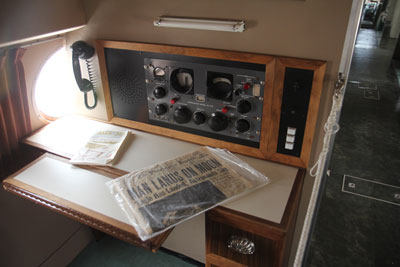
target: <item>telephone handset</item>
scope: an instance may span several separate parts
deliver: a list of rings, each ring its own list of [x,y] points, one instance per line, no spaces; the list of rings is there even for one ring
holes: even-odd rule
[[[93,47],[89,46],[88,44],[83,41],[76,41],[71,45],[72,51],[72,60],[74,75],[80,91],[84,93],[84,102],[87,109],[94,109],[97,104],[97,95],[93,83],[93,73],[90,64],[88,60],[93,56],[95,51]],[[80,66],[79,58],[86,60],[87,67],[90,80],[82,78]],[[94,102],[92,106],[89,105],[87,95],[91,90],[93,94]]]

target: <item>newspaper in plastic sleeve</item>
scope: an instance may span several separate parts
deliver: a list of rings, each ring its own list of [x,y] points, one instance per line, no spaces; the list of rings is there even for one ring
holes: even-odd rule
[[[128,131],[117,131],[107,130],[105,131],[100,131],[96,132],[80,150],[71,158],[70,162],[74,164],[99,165],[112,165],[113,161],[130,132]]]
[[[111,192],[142,240],[147,240],[190,218],[233,198],[255,189],[269,182],[268,178],[226,150],[207,147],[202,148],[174,159],[163,162],[141,170],[130,173],[106,183]]]

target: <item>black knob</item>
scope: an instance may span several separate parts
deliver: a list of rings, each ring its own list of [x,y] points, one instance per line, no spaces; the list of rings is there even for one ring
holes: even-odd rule
[[[153,92],[153,93],[155,97],[155,98],[159,99],[164,97],[165,95],[166,97],[166,90],[162,87],[156,87]]]
[[[211,129],[212,130],[216,132],[221,131],[227,128],[228,124],[228,119],[226,115],[221,112],[215,112],[213,113],[212,113],[208,121],[208,124]]]
[[[236,89],[234,92],[236,96],[238,96],[242,94],[243,92],[243,90],[241,89]]]
[[[289,116],[290,115],[292,116],[296,115],[297,112],[295,111],[297,111],[295,106],[290,106],[288,109]]]
[[[250,112],[252,107],[250,102],[248,100],[242,99],[243,100],[239,100],[237,104],[237,111],[241,114],[245,114],[249,112]]]
[[[155,113],[160,116],[161,115],[162,115],[166,113],[168,109],[167,105],[163,103],[160,103],[156,105],[155,108]]]
[[[243,119],[240,119],[236,121],[236,123],[235,127],[238,132],[243,133],[249,130],[250,128],[250,124],[247,120]]]
[[[193,114],[193,120],[195,124],[199,125],[205,123],[206,120],[206,116],[203,112],[199,111],[198,111]]]
[[[175,121],[180,124],[188,123],[191,119],[192,115],[192,113],[189,108],[188,108],[184,106],[178,106],[175,110],[173,116]]]

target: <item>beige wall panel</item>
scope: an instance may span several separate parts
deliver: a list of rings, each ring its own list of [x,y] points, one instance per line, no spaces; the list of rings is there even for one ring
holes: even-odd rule
[[[67,39],[68,44],[79,39],[83,39],[94,45],[94,39],[104,39],[187,46],[260,53],[265,54],[324,60],[327,61],[327,66],[312,154],[310,163],[314,162],[321,147],[323,135],[323,125],[330,111],[333,82],[338,72],[352,1],[348,0],[338,0],[334,1],[322,0],[291,1],[253,0],[172,0],[168,1],[158,0],[149,1],[129,0],[112,1],[108,0],[83,0],[87,21],[87,26],[81,30],[68,34]],[[244,33],[237,33],[197,30],[153,27],[153,21],[159,16],[175,16],[199,18],[245,20],[247,28]],[[299,236],[314,178],[307,176],[305,182],[300,208],[295,238],[295,243]]]
[[[7,0],[1,1],[0,16],[0,45],[50,33],[58,32],[63,30],[80,26],[85,24],[86,20],[81,0],[58,0],[54,1],[32,0]]]

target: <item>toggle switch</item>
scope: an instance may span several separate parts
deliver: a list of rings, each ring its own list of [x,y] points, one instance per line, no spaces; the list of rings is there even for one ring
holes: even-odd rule
[[[243,89],[246,90],[250,89],[251,87],[251,83],[247,82],[248,83],[243,84]]]
[[[296,128],[292,127],[288,127],[287,130],[287,134],[289,135],[293,135],[293,137],[296,133]]]
[[[172,105],[176,103],[179,99],[179,97],[175,97],[171,99],[170,102]]]
[[[286,142],[285,145],[285,149],[289,150],[293,150],[294,148],[294,143],[288,142]]]
[[[295,136],[293,135],[287,135],[286,138],[286,142],[289,142],[294,143],[295,139]]]

